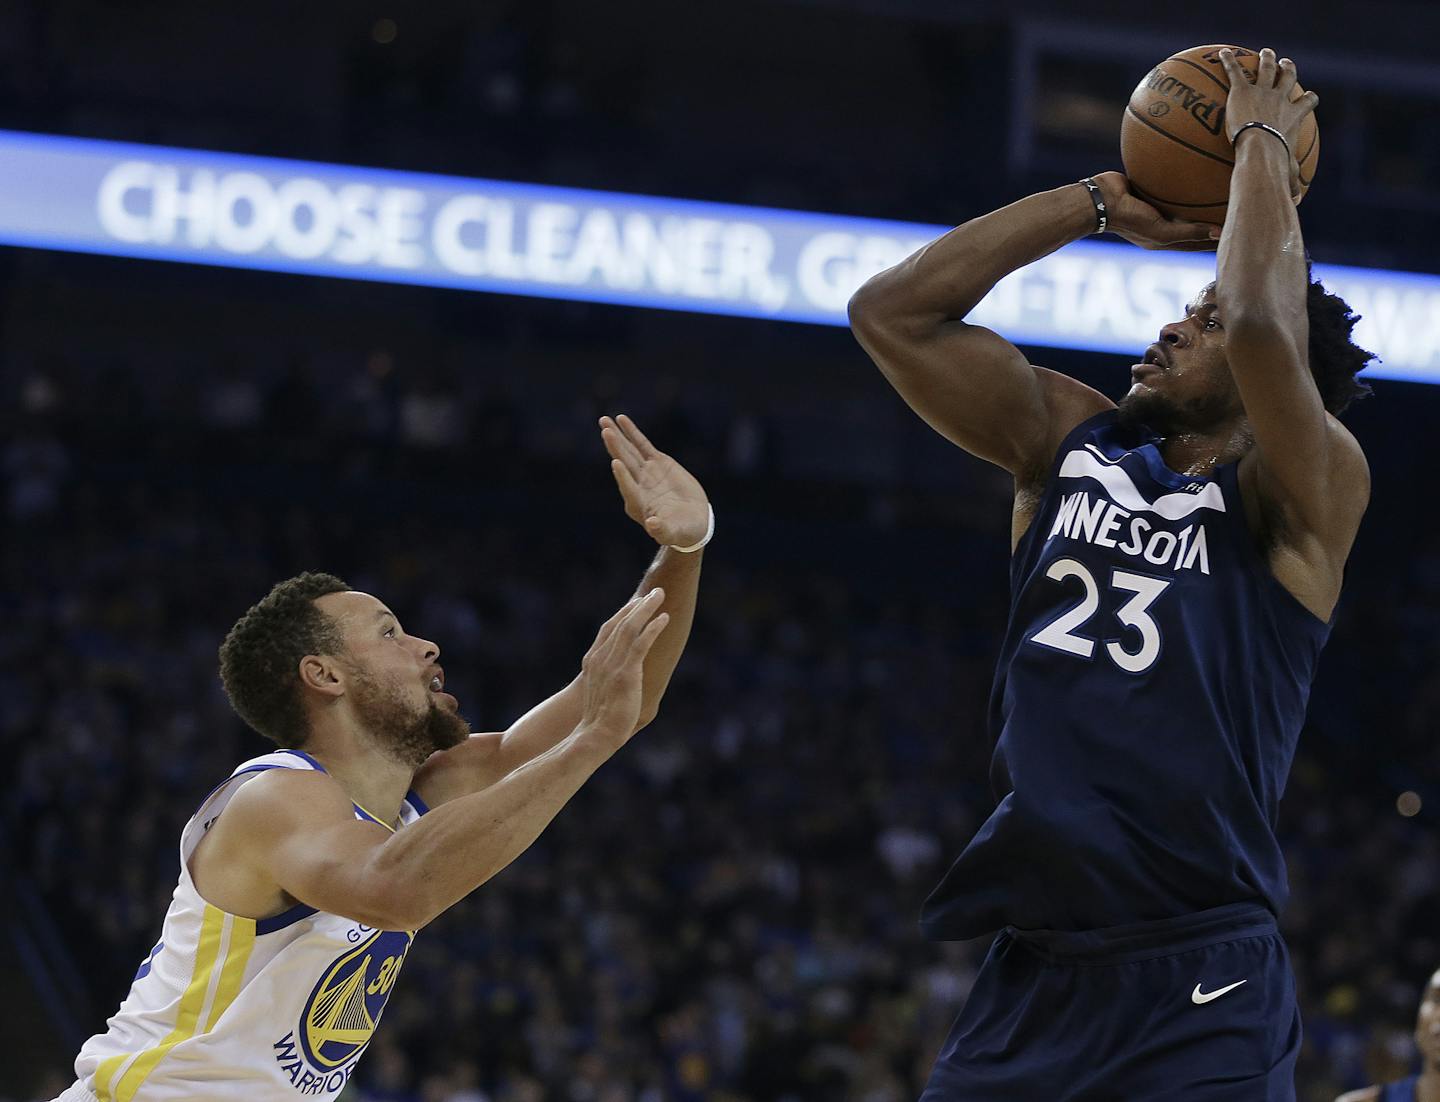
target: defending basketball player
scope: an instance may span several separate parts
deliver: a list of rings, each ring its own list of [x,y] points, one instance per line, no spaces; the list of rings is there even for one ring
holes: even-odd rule
[[[1422,1061],[1421,1073],[1397,1082],[1372,1086],[1343,1094],[1336,1102],[1440,1102],[1440,970],[1431,975],[1418,1010],[1414,1034],[1414,1039]]]
[[[279,584],[234,626],[221,649],[221,679],[239,716],[284,748],[244,763],[207,797],[182,833],[180,879],[158,941],[106,1031],[85,1043],[76,1061],[77,1083],[60,1097],[66,1102],[284,1102],[303,1097],[335,1097],[348,1081],[396,982],[415,932],[498,873],[525,850],[594,771],[653,718],[690,632],[700,573],[701,549],[713,532],[713,517],[700,484],[624,417],[602,419],[602,435],[628,515],[663,546],[634,597],[602,626],[574,681],[500,733],[473,734],[444,685],[438,645],[407,633],[381,601],[325,574],[306,574]]]
[[[1360,446],[1335,417],[1364,389],[1353,377],[1371,357],[1349,341],[1353,315],[1310,279],[1292,192],[1294,134],[1318,101],[1312,92],[1290,103],[1296,67],[1264,50],[1253,86],[1227,51],[1222,61],[1231,79],[1225,124],[1236,158],[1214,280],[1150,346],[1119,403],[1072,379],[1030,364],[1011,343],[963,318],[1003,276],[1097,229],[1108,214],[1109,228],[1143,247],[1204,247],[1215,227],[1168,220],[1129,193],[1119,172],[1097,176],[1100,204],[1082,184],[1034,195],[961,226],[867,283],[850,302],[855,334],[911,408],[952,442],[1014,475],[1012,603],[991,702],[995,809],[927,901],[921,922],[933,939],[965,939],[1000,931],[931,1075],[924,1102],[1036,1099],[1292,1100],[1300,1025],[1286,949],[1276,927],[1287,879],[1273,828],[1319,654],[1327,637],[1349,551],[1368,499],[1368,470]]]

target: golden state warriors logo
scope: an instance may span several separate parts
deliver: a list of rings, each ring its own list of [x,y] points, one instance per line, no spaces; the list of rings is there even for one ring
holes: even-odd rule
[[[323,1073],[338,1068],[356,1056],[369,1041],[391,992],[411,941],[410,933],[392,931],[376,931],[334,962],[312,992],[302,1013],[299,1032],[302,1052],[312,1066]]]

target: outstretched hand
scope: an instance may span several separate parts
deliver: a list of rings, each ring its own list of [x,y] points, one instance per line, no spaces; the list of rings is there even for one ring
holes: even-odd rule
[[[612,458],[611,470],[624,501],[626,513],[661,545],[688,547],[704,539],[709,526],[708,499],[699,482],[672,457],[656,449],[629,417],[622,414],[616,419],[607,416],[600,419],[602,441]]]
[[[669,613],[661,611],[666,593],[658,587],[645,594],[633,597],[603,624],[594,642],[582,661],[582,716],[580,725],[617,747],[629,739],[638,727],[643,701],[643,672],[645,660],[653,644],[669,623]]]
[[[1218,224],[1170,219],[1131,192],[1127,177],[1119,171],[1106,171],[1095,176],[1094,180],[1100,188],[1109,212],[1108,230],[1145,249],[1169,249],[1187,251],[1212,250],[1217,247],[1221,229]]]

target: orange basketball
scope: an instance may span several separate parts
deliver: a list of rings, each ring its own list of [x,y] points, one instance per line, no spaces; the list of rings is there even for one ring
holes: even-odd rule
[[[1219,223],[1224,221],[1235,152],[1225,132],[1225,103],[1230,83],[1218,55],[1225,45],[1204,45],[1178,52],[1152,69],[1132,92],[1122,123],[1120,153],[1134,193],[1170,217]],[[1303,121],[1294,153],[1299,161],[1300,201],[1312,181],[1318,154],[1318,128],[1313,112]],[[1253,79],[1258,67],[1258,53],[1238,46],[1231,46],[1239,63]],[[1297,83],[1291,99],[1298,99],[1305,91]]]

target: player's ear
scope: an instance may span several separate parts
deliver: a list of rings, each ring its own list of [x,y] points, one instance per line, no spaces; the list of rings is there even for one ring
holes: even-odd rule
[[[326,696],[338,698],[344,694],[346,686],[344,672],[332,658],[327,656],[307,655],[300,660],[298,671],[302,685],[306,688],[320,693]]]

